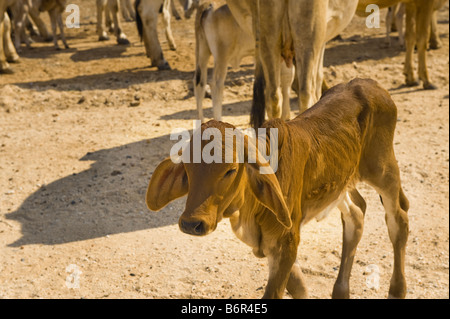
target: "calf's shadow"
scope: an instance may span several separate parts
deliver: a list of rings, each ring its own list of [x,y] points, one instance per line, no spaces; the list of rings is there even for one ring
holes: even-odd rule
[[[15,247],[33,244],[53,245],[92,239],[114,234],[130,232],[176,224],[183,208],[183,200],[177,201],[170,204],[160,212],[152,212],[147,209],[145,202],[146,189],[153,171],[160,162],[168,155],[173,142],[169,138],[169,134],[155,138],[141,141],[109,149],[104,149],[88,153],[79,160],[84,161],[94,161],[89,169],[57,180],[47,185],[42,186],[27,198],[17,210],[6,215],[6,218],[20,222],[22,227],[22,237],[8,246]]]

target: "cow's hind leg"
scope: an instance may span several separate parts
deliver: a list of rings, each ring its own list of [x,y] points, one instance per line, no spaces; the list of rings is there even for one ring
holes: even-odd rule
[[[213,80],[211,84],[211,90],[213,109],[213,116],[215,120],[220,121],[222,120],[222,112],[223,94],[225,82],[227,71],[228,60],[223,54],[219,53],[218,56],[215,56],[215,62],[213,74]]]
[[[281,118],[284,120],[289,120],[290,116],[290,92],[293,81],[295,77],[295,68],[293,64],[289,67],[286,65],[285,61],[281,61],[281,86],[283,102],[282,107],[282,111]]]
[[[168,41],[169,45],[169,48],[174,51],[176,50],[176,46],[172,33],[170,19],[171,21],[171,12],[170,14],[171,1],[169,0],[165,0],[163,4],[163,20],[165,31],[166,37]]]
[[[211,55],[209,47],[203,34],[199,34],[198,30],[196,35],[197,39],[196,40],[196,69],[194,75],[194,94],[196,99],[196,103],[198,112],[198,119],[203,122],[203,100],[205,96],[207,81],[208,62]]]
[[[63,43],[65,48],[68,49],[69,49],[69,47],[66,40],[64,32],[64,25],[62,19],[62,12],[58,12],[58,9],[53,9],[57,12],[55,14],[56,16],[59,29],[60,30],[61,40]]]
[[[55,49],[60,50],[60,48],[58,44],[57,29],[57,14],[58,14],[56,9],[53,9],[48,12],[49,14],[50,19],[51,23],[51,27],[53,36],[53,42]]]
[[[120,2],[117,0],[109,0],[108,2],[108,6],[109,10],[112,15],[114,23],[114,32],[116,36],[117,42],[117,43],[122,45],[126,45],[130,44],[130,43],[125,34],[122,30],[121,23],[119,18],[120,6]]]
[[[332,298],[335,299],[349,299],[349,281],[354,258],[358,244],[361,238],[363,231],[364,216],[366,208],[366,204],[364,200],[357,190],[353,189],[346,194],[343,201],[338,206],[341,212],[341,217],[343,225],[343,243],[340,268],[339,269],[339,273],[333,289]]]
[[[97,32],[99,41],[104,41],[109,40],[109,37],[103,25],[103,13],[105,12],[106,8],[106,4],[107,0],[98,0],[96,1],[97,11]]]

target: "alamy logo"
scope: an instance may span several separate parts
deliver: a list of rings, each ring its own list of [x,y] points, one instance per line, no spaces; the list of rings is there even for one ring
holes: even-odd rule
[[[70,4],[66,6],[66,10],[65,11],[70,14],[67,16],[66,21],[66,27],[69,28],[80,28],[80,10],[78,5],[72,4]]]
[[[366,18],[366,24],[367,28],[380,28],[380,9],[378,5],[374,4],[371,4],[366,7],[366,13],[369,13],[370,11],[370,15]]]
[[[236,128],[225,128],[225,135],[224,137],[219,129],[212,127],[201,130],[201,121],[197,120],[193,123],[192,137],[188,129],[182,128],[173,129],[169,139],[179,141],[171,148],[170,157],[173,163],[204,163],[208,164],[215,163],[260,163],[260,174],[272,174],[276,172],[278,167],[278,128],[270,128],[268,133],[266,128],[258,128],[258,135],[254,129],[243,130]],[[209,141],[207,144],[202,147],[202,141]],[[269,148],[267,148],[267,138],[269,135]]]

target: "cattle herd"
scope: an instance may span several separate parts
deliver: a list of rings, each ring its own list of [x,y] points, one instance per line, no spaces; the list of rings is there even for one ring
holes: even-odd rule
[[[233,231],[237,237],[252,248],[255,256],[268,259],[269,275],[264,298],[282,298],[286,289],[294,298],[306,298],[308,293],[297,257],[301,227],[312,219],[321,219],[336,206],[341,212],[343,227],[343,245],[338,276],[332,292],[333,298],[350,298],[349,279],[357,247],[362,235],[366,203],[356,187],[359,182],[364,182],[376,189],[386,213],[386,222],[393,249],[393,270],[389,291],[389,298],[404,298],[408,292],[405,274],[406,245],[409,231],[408,216],[409,202],[404,193],[393,144],[397,118],[397,108],[387,91],[371,79],[357,79],[330,88],[324,78],[324,59],[326,44],[345,30],[355,15],[368,16],[367,7],[374,4],[380,8],[388,8],[386,45],[391,45],[390,30],[394,24],[399,32],[399,41],[406,51],[404,67],[405,84],[413,87],[422,83],[424,89],[436,89],[427,67],[427,49],[441,47],[436,25],[436,12],[445,4],[446,0],[329,0],[325,1],[285,0],[227,0],[225,5],[216,7],[206,0],[180,0],[186,19],[194,14],[195,42],[195,66],[193,84],[201,135],[212,129],[224,136],[227,129],[236,129],[232,124],[222,122],[222,105],[228,66],[238,67],[244,57],[251,56],[255,58],[252,107],[248,120],[254,129],[277,129],[277,167],[263,174],[259,171],[264,164],[262,160],[250,161],[247,152],[252,147],[269,147],[271,135],[257,142],[247,137],[239,140],[236,136],[235,153],[241,142],[246,151],[243,162],[220,163],[192,162],[175,163],[169,158],[160,163],[152,175],[145,198],[148,208],[156,212],[175,199],[187,195],[186,207],[179,220],[179,230],[191,235],[202,236],[212,233],[223,218],[229,218]],[[30,34],[36,33],[48,41],[52,39],[55,49],[61,49],[58,40],[68,49],[71,43],[65,39],[62,14],[68,4],[66,0],[0,0],[0,75],[14,72],[10,64],[19,61],[22,43],[30,47]],[[130,0],[96,0],[98,41],[109,40],[108,28],[112,30],[118,45],[130,44],[121,26],[121,19],[134,20],[151,65],[161,70],[170,70],[170,61],[166,60],[158,38],[158,17],[162,14],[167,41],[171,50],[177,49],[171,28],[171,17],[180,18],[173,0],[136,0],[133,6]],[[214,120],[204,123],[203,100],[208,89],[208,66],[211,55],[214,61],[211,90]],[[290,120],[290,90],[297,92],[299,116]],[[48,11],[51,23],[51,35],[39,15]],[[418,54],[418,81],[414,72],[414,51]],[[209,138],[201,141],[200,152],[208,146]],[[195,153],[194,140],[185,146]],[[227,147],[222,140],[218,148],[220,152]]]

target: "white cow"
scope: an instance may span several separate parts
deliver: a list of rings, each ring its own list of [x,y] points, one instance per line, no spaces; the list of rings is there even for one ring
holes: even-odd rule
[[[214,69],[211,90],[214,120],[222,121],[222,105],[224,84],[227,73],[228,64],[235,68],[239,67],[242,58],[255,55],[255,42],[253,34],[247,30],[242,29],[233,17],[228,6],[224,5],[215,10],[212,4],[203,3],[198,10],[195,23],[196,45],[196,69],[194,75],[194,91],[197,104],[198,116],[203,122],[203,100],[206,89],[208,61],[212,54],[214,58]],[[286,62],[280,58],[281,62],[281,84],[283,95],[283,102],[282,119],[288,119],[290,112],[290,101],[289,96],[295,70],[294,66],[287,67]]]
[[[352,21],[359,0],[324,0],[320,1],[300,0],[289,0],[285,1],[271,0],[227,0],[230,9],[241,27],[254,31],[257,49],[256,54],[255,84],[251,120],[253,127],[259,127],[264,120],[266,107],[269,119],[279,117],[282,99],[280,86],[281,82],[280,61],[281,55],[290,66],[295,55],[297,74],[299,86],[299,108],[302,112],[315,103],[321,97],[323,77],[323,61],[326,43],[340,33]],[[252,20],[252,16],[257,18]]]

